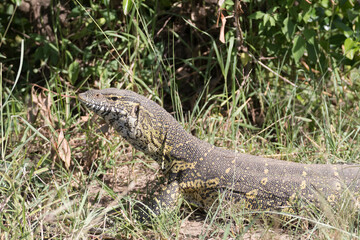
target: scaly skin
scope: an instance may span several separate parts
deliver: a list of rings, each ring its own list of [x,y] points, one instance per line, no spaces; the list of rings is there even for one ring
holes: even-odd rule
[[[186,200],[208,209],[218,197],[219,193],[225,193],[228,199],[239,201],[246,207],[250,209],[284,209],[291,212],[290,206],[296,201],[301,199],[319,206],[323,199],[331,204],[336,202],[345,189],[349,189],[357,198],[360,190],[360,169],[358,165],[303,164],[277,160],[244,154],[236,153],[232,151],[216,147],[193,136],[186,132],[172,116],[156,103],[142,96],[130,91],[111,88],[100,90],[91,90],[79,95],[79,99],[90,109],[105,119],[107,123],[111,125],[128,141],[137,149],[149,155],[157,161],[168,178],[168,184],[149,206],[155,214],[159,214],[159,207],[173,207],[177,200],[182,195]]]

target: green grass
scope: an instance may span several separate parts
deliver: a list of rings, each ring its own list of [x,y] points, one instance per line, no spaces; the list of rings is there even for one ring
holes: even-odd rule
[[[107,130],[102,121],[80,105],[75,95],[89,88],[103,88],[111,86],[133,90],[150,97],[171,112],[189,132],[204,140],[216,145],[241,152],[301,163],[360,163],[360,111],[359,90],[360,71],[356,67],[346,70],[341,63],[334,60],[327,71],[320,75],[310,73],[297,64],[295,76],[270,61],[264,63],[279,75],[287,73],[292,76],[291,80],[297,87],[288,84],[258,63],[251,66],[253,74],[244,76],[234,49],[235,39],[230,38],[227,44],[219,46],[214,36],[199,30],[189,22],[191,33],[190,39],[195,39],[199,33],[209,37],[208,54],[179,59],[172,54],[164,54],[165,50],[176,53],[175,42],[185,42],[183,51],[194,51],[190,42],[171,29],[162,37],[163,41],[155,41],[157,15],[143,3],[145,10],[133,9],[128,21],[121,31],[116,31],[107,19],[102,32],[77,4],[80,13],[79,23],[87,22],[85,27],[76,32],[75,37],[63,35],[50,47],[55,53],[46,55],[45,49],[42,66],[28,64],[23,72],[8,65],[9,61],[0,64],[1,102],[0,217],[0,239],[31,239],[38,238],[65,239],[86,239],[96,236],[123,239],[221,239],[253,237],[267,239],[276,239],[281,236],[312,239],[359,239],[359,212],[351,204],[352,194],[347,192],[336,207],[325,207],[322,212],[307,207],[295,215],[276,212],[252,211],[241,208],[234,209],[228,206],[219,198],[220,205],[204,215],[184,202],[172,213],[166,213],[154,219],[151,228],[135,221],[133,213],[134,204],[153,194],[159,182],[164,182],[158,167],[150,158],[132,148],[111,129]],[[41,71],[42,78],[35,82],[30,79],[34,71]],[[88,38],[82,49],[77,49],[76,43],[80,45],[82,34]],[[59,64],[51,65],[53,57],[61,59]],[[188,69],[182,73],[179,62],[183,62]],[[277,60],[284,66],[285,58]],[[194,74],[197,79],[197,83],[191,81]],[[110,213],[114,208],[118,209],[117,214]],[[70,168],[66,167],[65,161],[70,161]],[[54,25],[54,29],[61,31],[60,26]]]

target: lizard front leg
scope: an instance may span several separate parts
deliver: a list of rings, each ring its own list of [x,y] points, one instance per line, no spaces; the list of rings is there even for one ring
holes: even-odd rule
[[[167,186],[163,187],[159,194],[157,195],[148,203],[145,206],[139,207],[141,209],[138,209],[139,213],[139,220],[142,222],[147,222],[150,218],[150,216],[156,216],[160,214],[163,210],[171,210],[175,208],[177,202],[180,197],[181,193],[180,187],[178,181],[174,180],[166,185]]]

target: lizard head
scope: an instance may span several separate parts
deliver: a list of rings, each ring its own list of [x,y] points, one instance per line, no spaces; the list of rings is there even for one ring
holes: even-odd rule
[[[139,97],[141,96],[129,91],[125,90],[121,90],[113,88],[97,90],[90,90],[86,92],[82,93],[78,95],[79,100],[86,105],[89,109],[93,111],[97,114],[105,119],[109,124],[113,125],[117,122],[120,123],[124,121],[127,121],[132,118],[138,117],[139,106],[140,104]]]
[[[117,131],[137,149],[149,154],[153,157],[158,158],[162,154],[160,152],[165,143],[167,131],[164,127],[166,125],[166,121],[175,121],[169,113],[168,113],[156,103],[140,95],[128,90],[121,90],[113,88],[97,90],[90,90],[78,95],[80,101],[86,105],[91,110],[100,116]]]

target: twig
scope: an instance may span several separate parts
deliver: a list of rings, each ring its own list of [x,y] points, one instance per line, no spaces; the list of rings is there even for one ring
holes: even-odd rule
[[[264,64],[260,61],[255,58],[252,54],[248,53],[250,57],[252,57],[255,62],[259,64],[263,67],[277,76],[281,79],[293,86],[296,87],[297,87],[297,85],[293,83],[284,77],[280,75],[276,72]]]

